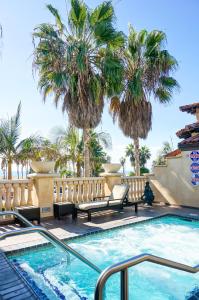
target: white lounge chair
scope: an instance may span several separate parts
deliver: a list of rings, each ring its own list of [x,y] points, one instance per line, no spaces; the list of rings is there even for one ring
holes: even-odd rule
[[[128,197],[129,185],[125,184],[114,185],[111,195],[107,197],[108,196],[102,197],[95,197],[91,202],[76,204],[75,207],[75,211],[73,216],[76,220],[78,212],[84,212],[88,214],[88,221],[91,221],[91,213],[93,212],[111,209],[118,210],[123,209],[123,208],[128,202]]]

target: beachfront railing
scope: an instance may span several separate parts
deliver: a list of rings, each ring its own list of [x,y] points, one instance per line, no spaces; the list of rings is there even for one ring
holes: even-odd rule
[[[10,210],[20,206],[31,206],[33,203],[32,194],[33,184],[32,180],[27,179],[23,179],[21,180],[1,180],[0,183],[0,211],[5,210]]]
[[[92,201],[95,197],[103,197],[105,194],[105,179],[102,177],[91,177],[87,178],[56,178],[54,182],[55,188],[55,202],[64,202],[68,201],[74,203],[81,203],[88,202]]]
[[[129,185],[129,193],[128,198],[129,196],[129,201],[138,201],[141,197],[143,195],[144,191],[145,184],[147,180],[147,177],[143,176],[129,176],[127,177],[122,177],[122,183],[125,183]]]
[[[101,197],[105,196],[105,178],[101,177],[91,177],[87,178],[65,178],[67,179],[60,178],[56,178],[54,182],[54,198],[55,202],[64,202],[81,203],[93,201],[94,197]],[[145,184],[148,178],[144,176],[134,176],[130,177],[123,177],[121,182],[129,185],[129,201],[134,201],[139,200],[142,195],[143,195],[144,191]]]
[[[105,189],[109,194],[110,182],[104,177],[75,178],[57,178],[59,177],[52,178],[51,176],[47,177],[39,175],[38,178],[13,180],[0,180],[0,211],[5,210],[11,210],[21,206],[31,206],[36,203],[39,207],[43,207],[45,202],[45,207],[51,207],[51,211],[53,212],[52,205],[53,201],[57,203],[60,202],[83,203],[93,201],[97,197],[105,197]],[[140,199],[144,192],[144,188],[147,177],[143,176],[138,177],[134,176],[132,177],[122,177],[120,181],[129,185],[129,201],[135,201]],[[33,194],[33,184],[35,192]]]

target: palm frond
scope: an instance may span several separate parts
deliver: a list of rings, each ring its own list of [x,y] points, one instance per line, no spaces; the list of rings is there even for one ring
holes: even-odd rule
[[[111,1],[105,1],[102,3],[94,9],[90,16],[90,22],[92,26],[95,26],[99,24],[99,23],[106,22],[112,23],[112,22],[114,18],[114,10]]]
[[[71,0],[71,8],[69,16],[69,23],[73,31],[74,28],[79,37],[80,36],[84,29],[87,17],[87,10],[86,6],[82,1],[78,0]]]
[[[58,10],[53,7],[52,5],[48,4],[47,7],[48,9],[52,14],[55,18],[56,22],[56,24],[58,28],[61,32],[63,32],[64,26],[64,24],[63,24],[60,16]]]

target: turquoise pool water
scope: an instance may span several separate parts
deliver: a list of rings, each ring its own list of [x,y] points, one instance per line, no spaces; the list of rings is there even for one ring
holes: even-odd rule
[[[67,241],[68,244],[102,269],[112,264],[142,253],[149,253],[190,265],[194,266],[199,264],[199,221],[190,221],[180,218],[172,216],[167,216],[145,222],[134,224],[111,230],[89,235],[75,239]],[[26,277],[39,294],[41,299],[60,299],[77,300],[93,299],[94,288],[99,274],[74,257],[72,257],[70,265],[67,265],[67,256],[60,249],[54,246],[49,246],[10,255],[9,258]],[[141,300],[177,300],[190,299],[191,292],[199,289],[199,274],[190,274],[155,265],[151,263],[144,263],[129,269],[130,293],[130,299]],[[107,282],[106,289],[106,300],[119,300],[119,275],[115,275]]]

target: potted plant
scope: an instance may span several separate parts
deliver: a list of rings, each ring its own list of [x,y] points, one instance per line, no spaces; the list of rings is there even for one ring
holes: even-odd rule
[[[32,156],[31,163],[31,167],[35,173],[52,173],[54,172],[55,164],[56,159],[58,155],[58,151],[55,145],[51,144],[49,141],[45,141],[40,145],[36,146],[31,149],[31,158]]]

